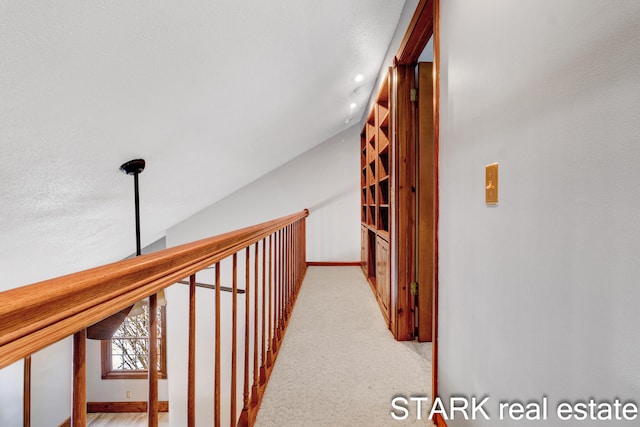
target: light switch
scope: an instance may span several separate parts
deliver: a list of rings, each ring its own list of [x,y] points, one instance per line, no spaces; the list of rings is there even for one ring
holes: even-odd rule
[[[491,205],[498,205],[498,163],[494,163],[486,166],[486,183],[485,198],[486,204]]]

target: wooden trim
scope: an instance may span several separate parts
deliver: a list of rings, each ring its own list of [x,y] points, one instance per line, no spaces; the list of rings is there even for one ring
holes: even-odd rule
[[[435,399],[438,395],[438,351],[439,345],[438,341],[439,329],[438,330],[439,316],[438,310],[439,304],[439,272],[438,268],[439,264],[439,237],[438,230],[440,206],[439,203],[439,190],[436,194],[435,223],[436,225],[435,244],[435,280],[433,288],[433,328],[432,337],[433,341],[432,350],[432,398]],[[436,180],[439,179],[439,122],[440,112],[440,60],[441,56],[440,23],[440,0],[434,0],[433,18],[434,26],[434,65],[435,69],[434,78],[434,138],[436,154]],[[443,419],[442,425],[447,426]],[[439,186],[438,181],[435,185]]]
[[[60,277],[2,292],[0,298],[4,302],[0,307],[0,369],[101,320],[201,270],[258,241],[279,229],[308,216],[308,210],[253,226],[198,241]]]
[[[148,411],[147,402],[143,401],[133,401],[129,402],[87,402],[87,413],[124,413],[128,412],[135,413],[144,413]],[[165,413],[169,411],[169,401],[158,401],[158,411]]]
[[[440,0],[420,0],[396,57],[396,64],[409,64],[416,63],[422,51],[428,42],[429,38],[433,35],[434,57],[434,66],[435,70],[434,83],[435,100],[434,107],[434,138],[436,154],[436,172],[439,168],[439,127],[440,105],[440,61],[441,55],[440,32]],[[435,280],[433,288],[433,292],[432,353],[432,398],[435,399],[438,395],[438,295],[439,291],[438,254],[438,237],[437,226],[439,219],[439,195],[436,191],[435,221],[436,225],[435,244]],[[438,426],[446,426],[446,422],[437,414],[434,420]],[[436,175],[436,181],[439,176],[439,171]]]
[[[420,0],[409,25],[396,57],[397,64],[407,65],[417,63],[419,57],[430,38],[433,33],[434,21],[434,17],[433,13],[434,7],[434,0]]]
[[[58,426],[60,427],[71,427],[71,418],[69,417]]]
[[[348,262],[315,262],[311,261],[306,263],[307,266],[360,266],[363,264],[362,263],[358,261]]]

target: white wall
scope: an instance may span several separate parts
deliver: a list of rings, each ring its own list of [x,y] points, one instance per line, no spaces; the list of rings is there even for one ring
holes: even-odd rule
[[[393,36],[388,47],[383,61],[378,72],[376,79],[376,83],[370,95],[367,106],[364,110],[361,119],[361,129],[364,125],[364,123],[369,114],[373,105],[376,101],[379,91],[388,73],[389,67],[393,66],[394,60],[397,54],[419,2],[419,0],[406,0]]]
[[[168,231],[166,243],[169,247],[261,222],[308,208],[311,214],[307,219],[307,260],[312,261],[358,261],[360,256],[359,213],[359,128],[355,126],[312,149]],[[181,425],[186,419],[188,308],[188,286],[174,285],[167,290],[168,309],[168,356],[170,412],[170,424]],[[214,291],[198,288],[197,293],[196,397],[197,424],[210,424],[213,419],[213,403],[214,324]],[[222,383],[222,420],[228,419],[229,408],[227,395],[230,381],[230,337],[231,297],[223,292],[221,316],[228,321],[221,323],[223,352],[221,361]],[[212,270],[207,270],[197,277],[199,282],[214,283]],[[238,403],[242,405],[242,367],[238,368]],[[222,269],[223,284],[230,285],[228,259]],[[240,296],[238,318],[244,319],[244,297]],[[244,331],[239,330],[238,348],[243,348]],[[239,256],[238,272],[244,271],[243,256]],[[239,274],[239,289],[245,288],[243,274]]]
[[[552,408],[564,399],[632,400],[640,403],[640,285],[640,72],[640,3],[631,1],[569,0],[488,0],[480,2],[449,0],[441,4],[440,235],[440,324],[439,385],[441,395],[488,395],[491,399],[490,413],[497,417],[497,402],[502,399],[534,400],[546,395]],[[491,208],[484,204],[484,166],[499,161],[500,205]],[[530,425],[523,421],[500,422],[494,418],[490,421],[449,421],[449,426]],[[603,422],[573,421],[561,425],[594,426]],[[560,425],[550,412],[547,425]],[[628,424],[612,421],[605,425],[637,425],[637,420]]]
[[[300,211],[306,208],[311,212],[307,220],[307,261],[360,261],[359,210],[359,129],[356,125],[297,157],[284,165],[167,231],[167,246],[169,247],[230,231]]]
[[[103,380],[101,377],[101,345],[99,340],[87,340],[87,402],[111,402],[144,401],[148,401],[148,379],[113,379]],[[158,380],[158,394],[159,400],[168,400],[167,380]],[[131,391],[131,397],[127,398],[127,391]],[[168,376],[172,375],[168,372]]]
[[[32,355],[31,370],[32,385],[31,390],[31,427],[49,427],[53,425],[58,425],[70,416],[71,404],[72,365],[69,360],[72,348],[72,338],[68,337]]]
[[[60,424],[70,416],[71,404],[71,374],[72,370],[70,357],[72,346],[70,337],[56,343],[32,355],[31,368],[31,427],[47,427]],[[23,425],[23,362],[20,361],[0,370],[0,427],[18,427]]]

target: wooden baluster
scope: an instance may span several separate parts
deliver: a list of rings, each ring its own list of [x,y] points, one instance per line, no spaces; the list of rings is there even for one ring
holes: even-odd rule
[[[295,224],[290,224],[289,250],[289,274],[291,286],[291,293],[290,310],[291,314],[295,300],[296,294],[295,269]]]
[[[288,321],[289,288],[288,271],[288,236],[289,232],[288,226],[284,228],[283,243],[283,270],[285,290],[284,297],[285,297],[284,304],[284,315],[285,319],[283,333],[286,328]]]
[[[303,266],[304,271],[306,271],[306,221],[304,217],[302,220],[301,218],[301,234],[302,238],[301,247],[301,263]]]
[[[284,269],[285,267],[285,249],[284,245],[285,241],[285,229],[283,228],[280,233],[280,326],[280,335],[279,337],[281,341],[284,336],[284,328],[286,308],[287,294],[286,290],[287,286],[286,278]]]
[[[266,377],[266,350],[265,346],[266,328],[265,318],[266,314],[266,273],[267,269],[266,260],[266,238],[262,240],[262,303],[261,344],[261,355],[260,378],[260,384],[264,384]]]
[[[278,350],[279,335],[280,319],[279,315],[280,311],[280,267],[279,263],[280,257],[279,258],[280,242],[280,231],[275,232],[274,251],[274,323],[273,327],[274,331],[273,335],[273,351],[274,357]],[[275,362],[275,357],[272,361]]]
[[[220,288],[221,284],[220,275],[220,262],[217,262],[215,268],[215,362],[214,369],[215,373],[214,378],[214,427],[220,427],[220,384],[221,380],[220,371],[221,343],[220,323],[221,319],[220,312],[221,308],[220,299]]]
[[[298,293],[300,286],[300,263],[299,259],[300,251],[300,244],[299,246],[300,238],[300,225],[299,221],[296,221],[295,226],[295,235],[294,239],[295,245],[295,273],[296,293],[296,297]]]
[[[295,275],[296,267],[296,247],[295,242],[296,232],[295,223],[291,225],[290,250],[290,272],[292,291],[292,301],[291,306],[293,310],[293,305],[295,300],[296,294],[296,273]]]
[[[232,296],[232,327],[231,360],[231,387],[230,410],[230,423],[231,427],[235,427],[236,423],[236,409],[237,391],[236,386],[237,380],[236,376],[237,364],[237,318],[237,253],[234,253],[232,258],[233,262]]]
[[[300,285],[301,287],[306,270],[306,256],[305,258],[306,246],[305,225],[304,219],[299,221],[299,247],[300,251],[299,256],[300,278]]]
[[[300,223],[298,220],[297,225],[297,234],[296,245],[297,249],[296,260],[297,265],[298,285],[298,292],[302,282],[302,271],[303,271],[301,263],[301,255],[302,251],[301,244],[301,230]]]
[[[249,330],[250,320],[250,249],[248,246],[245,251],[246,256],[245,269],[245,300],[244,349],[244,372],[243,395],[243,405],[241,417],[240,419],[243,426],[248,425],[249,397],[249,354],[250,350],[249,346],[250,328]],[[257,285],[256,287],[256,296],[257,294]],[[257,256],[256,258],[256,265],[257,263]]]
[[[157,300],[157,295],[154,294],[149,297],[149,343],[148,366],[148,379],[149,383],[148,392],[148,423],[149,427],[157,427],[158,423],[158,335]]]
[[[294,289],[294,293],[297,298],[298,291],[298,255],[299,251],[298,244],[298,238],[299,234],[298,229],[298,223],[296,222],[293,226],[294,231],[292,240],[293,250],[293,271]]]
[[[276,272],[275,281],[276,298],[275,315],[274,313],[275,329],[274,334],[276,337],[276,344],[278,343],[279,337],[279,332],[281,320],[280,316],[281,304],[281,279],[280,274],[281,270],[280,259],[281,233],[281,231],[278,231],[276,241],[276,250],[275,257],[276,267],[275,274]]]
[[[283,273],[284,291],[283,315],[285,320],[284,324],[283,333],[286,328],[288,321],[289,290],[288,269],[288,226],[286,226],[283,231]]]
[[[300,263],[303,277],[306,273],[307,269],[306,246],[306,228],[304,219],[300,221],[300,230],[301,228],[300,235]]]
[[[252,401],[257,403],[259,366],[258,353],[259,349],[258,342],[259,316],[258,317],[259,297],[258,287],[259,279],[259,244],[255,243],[254,257],[255,261],[254,266],[254,282],[255,286],[254,299],[254,327],[253,334],[254,338],[253,355],[253,376],[252,397]]]
[[[282,252],[283,230],[280,230],[278,236],[278,250],[277,254],[278,272],[278,281],[277,286],[279,294],[278,295],[278,335],[278,345],[281,338],[282,322],[283,318],[282,313],[283,291],[283,280],[282,269],[283,265],[282,260]]]
[[[291,263],[292,257],[291,234],[291,224],[287,226],[287,230],[286,257],[286,264],[287,286],[287,297],[288,295],[287,304],[287,316],[289,319],[291,315],[292,299],[292,293],[293,289],[291,277]]]
[[[287,268],[288,272],[289,292],[289,300],[288,305],[289,317],[291,316],[292,308],[293,308],[294,294],[293,268],[293,251],[294,249],[292,241],[293,241],[293,225],[288,225],[288,242],[287,246],[288,252],[287,262],[288,266]]]
[[[273,300],[272,296],[273,292],[273,256],[272,258],[274,244],[273,235],[269,235],[269,245],[268,268],[269,268],[268,275],[268,317],[267,315],[268,323],[268,336],[267,343],[268,347],[267,352],[267,367],[271,367],[272,363],[273,331],[273,325],[272,321],[273,315],[272,311]]]
[[[298,288],[297,276],[298,278],[297,270],[298,266],[297,259],[298,250],[297,241],[298,236],[297,223],[293,223],[292,228],[292,276],[293,284],[294,302],[297,296]]]
[[[189,328],[188,351],[188,410],[187,419],[188,427],[195,427],[195,399],[196,363],[195,351],[196,341],[196,275],[194,274],[190,276],[189,287]]]
[[[23,370],[24,374],[23,379],[23,427],[30,427],[31,423],[30,421],[31,419],[31,356],[26,356],[24,359],[24,366]]]
[[[86,427],[86,410],[87,406],[86,395],[86,328],[74,334],[73,343],[73,394],[71,423],[72,427]]]
[[[277,231],[272,235],[271,260],[271,295],[271,300],[270,311],[272,324],[270,329],[271,337],[271,351],[273,357],[276,354],[275,347],[277,339],[277,311],[278,297],[277,286],[278,282],[277,277]],[[271,362],[273,363],[274,359],[272,356]]]
[[[280,320],[279,325],[279,346],[283,337],[285,315],[284,317],[286,296],[285,288],[284,261],[284,239],[285,233],[283,228],[280,233],[279,263],[280,269],[279,273],[280,279],[280,307],[279,316]]]

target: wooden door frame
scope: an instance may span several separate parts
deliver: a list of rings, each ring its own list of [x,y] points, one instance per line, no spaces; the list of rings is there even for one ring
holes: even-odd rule
[[[434,57],[434,145],[436,160],[435,167],[438,172],[439,152],[439,122],[440,100],[440,0],[420,0],[413,17],[408,27],[395,59],[395,63],[405,65],[416,64],[420,55],[433,35]],[[436,173],[435,241],[433,250],[435,255],[435,281],[433,289],[432,376],[432,400],[438,395],[438,285],[438,232],[437,228],[439,211],[438,182],[439,173]],[[438,426],[447,424],[440,418],[434,420]]]

